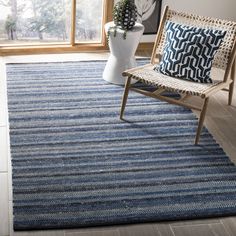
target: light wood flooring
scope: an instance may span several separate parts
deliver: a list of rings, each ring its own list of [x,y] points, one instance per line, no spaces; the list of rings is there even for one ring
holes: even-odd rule
[[[155,236],[236,236],[236,217],[219,218],[199,220],[168,222],[147,224],[125,225],[121,226],[103,227],[80,229],[66,230],[62,230],[19,232],[13,232],[12,225],[12,201],[11,178],[11,168],[9,150],[8,120],[7,113],[6,87],[5,66],[5,62],[22,62],[53,61],[66,61],[92,59],[102,59],[107,58],[108,53],[96,54],[86,54],[81,54],[42,55],[28,56],[15,56],[0,58],[0,192],[0,236],[14,235],[23,236]],[[236,89],[232,107],[227,105],[227,94],[224,92],[219,92],[210,102],[205,124],[218,143],[221,145],[232,161],[236,162]],[[149,56],[149,52],[138,52],[142,56]],[[196,100],[195,103],[200,102]]]

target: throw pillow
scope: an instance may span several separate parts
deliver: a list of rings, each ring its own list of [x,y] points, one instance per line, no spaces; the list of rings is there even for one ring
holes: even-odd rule
[[[226,33],[227,32],[215,29],[207,29],[189,26],[176,23],[168,21],[166,24],[166,40],[163,55],[160,64],[154,68],[156,70],[166,75],[189,80],[196,82],[207,83],[212,83],[212,79],[210,78],[210,74],[213,60],[216,53],[221,44]]]

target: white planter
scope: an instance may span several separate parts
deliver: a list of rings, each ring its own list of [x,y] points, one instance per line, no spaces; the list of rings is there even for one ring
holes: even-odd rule
[[[111,83],[121,85],[125,84],[126,79],[122,76],[122,72],[128,69],[132,68],[136,66],[135,53],[139,43],[141,37],[144,31],[144,26],[137,22],[132,30],[127,31],[126,39],[123,38],[124,31],[118,28],[115,38],[114,35],[114,29],[110,29],[109,45],[110,51],[110,55],[103,73],[103,79]],[[114,26],[114,22],[110,22],[105,25],[105,29],[106,35],[109,28]]]

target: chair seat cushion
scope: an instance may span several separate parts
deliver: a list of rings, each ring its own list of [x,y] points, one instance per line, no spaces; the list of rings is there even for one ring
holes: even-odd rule
[[[212,83],[195,83],[191,81],[187,80],[180,79],[164,75],[153,70],[154,69],[154,65],[150,64],[147,65],[127,70],[123,72],[123,76],[131,76],[132,79],[135,79],[149,85],[152,85],[157,87],[162,88],[168,91],[175,92],[183,94],[195,95],[204,98],[208,92],[209,91],[214,88],[218,86],[219,84],[223,83],[222,78],[224,74],[224,71],[220,69],[216,69],[214,68],[212,72],[213,80],[212,78]]]
[[[159,67],[155,67],[155,69],[166,75],[175,77],[177,78],[190,80],[195,82],[208,83],[212,83],[212,80],[210,76],[211,69],[213,60],[218,48],[219,48],[224,37],[227,31],[223,31],[215,29],[207,29],[184,25],[168,21],[166,24],[166,38],[164,50],[162,58]]]

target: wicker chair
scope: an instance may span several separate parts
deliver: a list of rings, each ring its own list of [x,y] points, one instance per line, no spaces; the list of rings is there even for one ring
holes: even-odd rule
[[[130,69],[123,72],[123,76],[128,76],[125,87],[122,103],[121,105],[120,118],[123,119],[124,110],[126,105],[129,90],[132,90],[141,94],[169,102],[170,103],[183,106],[200,111],[200,115],[195,140],[195,144],[198,144],[210,96],[221,90],[227,91],[229,93],[228,98],[228,104],[231,105],[233,93],[235,74],[236,39],[236,22],[234,22],[189,14],[182,13],[169,9],[167,5],[164,11],[158,32],[156,38],[150,64],[143,66]],[[213,64],[212,68],[216,68],[219,70],[223,70],[223,76],[221,80],[213,80],[213,83],[198,83],[174,78],[158,73],[153,70],[154,65],[159,62],[164,48],[165,36],[165,22],[168,20],[174,22],[187,24],[204,28],[213,28],[222,29],[227,31],[223,41],[214,58]],[[158,88],[153,92],[151,92],[135,87],[131,85],[131,79],[137,80],[145,84],[152,85]],[[197,96],[203,99],[203,105],[200,107],[194,106],[185,100],[190,96]],[[175,99],[160,95],[165,91],[174,92],[180,94],[180,99]]]

